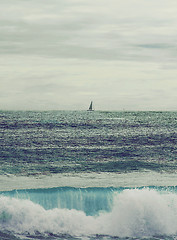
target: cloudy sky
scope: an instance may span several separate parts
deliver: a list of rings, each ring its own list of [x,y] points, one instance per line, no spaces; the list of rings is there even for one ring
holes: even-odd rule
[[[0,109],[5,110],[83,110],[87,108],[92,99],[97,110],[177,110],[177,0],[62,0],[0,0]]]

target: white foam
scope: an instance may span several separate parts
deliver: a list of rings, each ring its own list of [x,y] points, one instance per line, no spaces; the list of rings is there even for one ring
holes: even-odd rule
[[[173,193],[159,193],[154,190],[147,190],[149,189],[139,190],[135,189],[133,190],[125,190],[116,197],[115,198],[114,206],[111,213],[104,215],[100,216],[101,220],[105,223],[104,232],[106,234],[124,237],[141,237],[145,236],[166,235],[177,234],[177,195]]]
[[[160,173],[147,171],[145,172],[136,172],[117,174],[119,173],[88,173],[80,174],[82,173],[76,174],[78,173],[72,174],[60,174],[41,176],[39,175],[34,177],[20,176],[16,176],[12,175],[4,176],[5,175],[0,176],[0,191],[7,191],[15,189],[47,188],[60,187],[68,186],[69,187],[129,187],[154,186],[177,186],[177,173]]]
[[[63,209],[58,209],[46,210],[40,206],[28,200],[22,200],[0,196],[0,230],[4,229],[21,233],[29,232],[30,233],[34,233],[38,231],[42,233],[47,232],[56,233],[63,233],[70,234],[74,236],[97,234],[103,234],[122,237],[141,237],[145,236],[148,237],[158,235],[173,235],[177,234],[177,193],[163,192],[160,193],[154,190],[142,189],[144,190],[133,189],[135,190],[125,190],[121,193],[115,193],[114,200],[114,204],[111,212],[104,212],[97,216],[88,216],[82,211]]]

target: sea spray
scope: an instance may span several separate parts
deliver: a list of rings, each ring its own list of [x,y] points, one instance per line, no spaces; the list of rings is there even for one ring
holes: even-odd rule
[[[105,215],[100,216],[100,218],[104,218],[105,225],[104,232],[106,234],[117,236],[126,237],[143,237],[161,235],[167,235],[176,234],[177,230],[177,197],[176,193],[166,192],[159,192],[155,190],[145,189],[135,189],[131,190],[125,190],[119,194],[115,194],[113,208],[111,212]]]

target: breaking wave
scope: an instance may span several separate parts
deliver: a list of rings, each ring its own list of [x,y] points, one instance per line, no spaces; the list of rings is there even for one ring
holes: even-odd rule
[[[61,208],[61,204],[58,204],[58,207],[45,209],[40,203],[36,203],[28,199],[22,199],[10,196],[5,196],[5,194],[1,194],[0,201],[0,231],[8,231],[20,234],[34,234],[37,232],[42,234],[46,233],[59,234],[68,234],[72,236],[87,236],[102,235],[122,237],[134,237],[139,238],[157,236],[169,236],[177,234],[177,194],[175,190],[161,189],[149,189],[125,189],[121,190],[110,189],[108,190],[102,189],[103,192],[106,191],[102,196],[104,204],[100,204],[102,207],[98,210],[97,203],[101,192],[97,189],[92,189],[92,192],[86,194],[86,188],[85,191],[85,195],[90,196],[94,191],[100,193],[97,195],[95,194],[93,198],[89,201],[83,198],[78,199],[75,194],[72,199],[68,200],[68,206],[66,203],[64,208]],[[77,202],[79,199],[81,208],[76,209],[75,205],[71,208],[70,202]],[[72,194],[65,196],[65,200],[72,197]],[[50,196],[49,194],[49,203],[51,200]],[[90,206],[85,206],[89,202]]]

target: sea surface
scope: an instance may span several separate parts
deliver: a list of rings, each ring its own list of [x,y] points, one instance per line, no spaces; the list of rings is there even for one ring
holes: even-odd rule
[[[129,112],[121,111],[117,112],[95,111],[91,112],[81,111],[0,111],[0,240],[27,240],[31,239],[36,240],[40,239],[44,240],[79,239],[89,240],[136,239],[177,239],[177,112]]]

